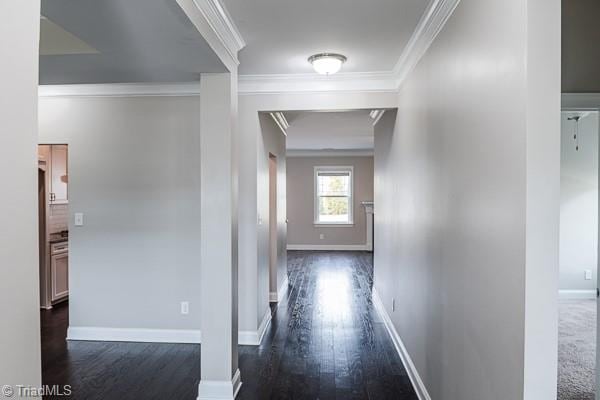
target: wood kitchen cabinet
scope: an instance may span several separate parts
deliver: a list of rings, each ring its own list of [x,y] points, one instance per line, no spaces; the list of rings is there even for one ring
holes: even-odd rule
[[[45,165],[48,178],[47,184],[48,186],[48,199],[50,204],[68,204],[68,145],[40,145],[38,148],[38,155],[40,162]]]
[[[69,293],[68,276],[69,276],[68,269],[68,243],[59,243],[51,245],[51,298],[52,304],[67,297]]]

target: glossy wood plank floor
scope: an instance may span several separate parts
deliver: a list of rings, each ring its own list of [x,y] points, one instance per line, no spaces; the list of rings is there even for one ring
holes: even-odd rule
[[[288,261],[290,288],[286,297],[278,307],[272,306],[273,321],[260,347],[240,346],[240,367],[243,384],[238,399],[384,399],[413,400],[417,399],[404,368],[386,331],[371,302],[373,270],[371,253],[358,252],[295,252],[288,252]],[[64,342],[68,323],[67,306],[58,306],[53,311],[42,311],[42,359],[44,384],[71,384],[73,392],[71,398],[112,400],[133,399],[196,399],[200,369],[200,345],[93,342]]]

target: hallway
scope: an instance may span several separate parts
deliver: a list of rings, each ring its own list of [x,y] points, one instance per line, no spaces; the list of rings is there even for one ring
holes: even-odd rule
[[[240,367],[243,383],[238,399],[388,399],[413,400],[417,398],[392,342],[371,302],[373,275],[372,254],[364,252],[326,252],[288,251],[288,265],[290,286],[288,295],[273,312],[273,322],[260,347],[240,346]],[[200,345],[98,342],[63,342],[68,323],[66,306],[42,313],[43,384],[71,384],[74,399],[195,399],[200,367]]]

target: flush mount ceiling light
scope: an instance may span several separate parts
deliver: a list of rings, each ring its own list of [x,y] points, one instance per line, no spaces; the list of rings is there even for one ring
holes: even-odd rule
[[[320,74],[325,75],[329,75],[337,73],[341,68],[347,59],[344,55],[332,53],[320,53],[309,57],[308,62],[311,63],[315,71]]]

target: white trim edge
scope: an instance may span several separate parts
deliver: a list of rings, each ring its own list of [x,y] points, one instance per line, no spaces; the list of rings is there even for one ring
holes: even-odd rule
[[[223,5],[220,0],[175,0],[179,5],[192,23],[215,53],[225,65],[230,72],[236,71],[239,64],[238,53],[245,45],[244,41],[226,9]]]
[[[280,129],[284,135],[285,136],[287,136],[287,130],[290,126],[283,112],[271,112],[270,115],[271,117]]]
[[[429,5],[418,24],[412,36],[400,57],[394,69],[398,89],[405,79],[416,66],[429,48],[452,14],[461,0],[432,0]]]
[[[89,341],[112,342],[164,343],[200,344],[202,340],[201,330],[182,330],[160,329],[118,328],[93,327],[69,327],[67,333],[67,341]],[[238,331],[238,345],[260,345],[266,331],[271,321],[271,312],[268,308],[257,331]]]
[[[189,83],[141,84],[134,83],[124,84],[82,84],[60,85],[42,85],[38,86],[38,97],[142,97],[165,96],[200,96],[200,82],[187,82]]]
[[[278,290],[278,292],[270,292],[269,295],[269,302],[281,302],[287,292],[289,284],[289,279],[286,277],[284,281],[280,286]]]
[[[354,157],[374,157],[374,149],[341,150],[321,150],[299,149],[288,149],[286,152],[286,157]]]
[[[256,346],[260,345],[265,334],[270,324],[272,317],[270,308],[267,308],[266,312],[260,325],[256,331],[239,331],[238,340],[239,345],[247,345]]]
[[[230,381],[219,381],[201,380],[199,384],[197,400],[234,400],[240,389],[242,384],[240,371],[238,368]]]
[[[596,290],[559,290],[559,299],[596,299]]]
[[[383,321],[386,329],[390,336],[405,368],[408,374],[410,380],[418,396],[419,400],[432,400],[411,358],[385,308],[375,288],[373,288],[372,295],[373,304]]]
[[[94,327],[69,327],[67,333],[67,340],[88,341],[105,341],[128,342],[168,343],[186,343],[197,344],[201,343],[201,330],[181,330],[159,329],[116,328]]]
[[[287,250],[301,250],[324,251],[369,251],[369,246],[365,244],[363,245],[299,245],[287,244]]]

